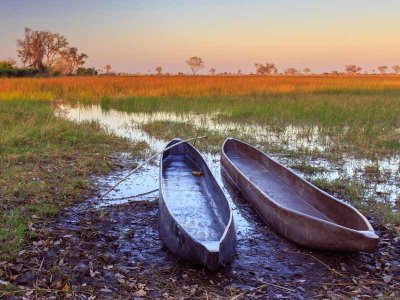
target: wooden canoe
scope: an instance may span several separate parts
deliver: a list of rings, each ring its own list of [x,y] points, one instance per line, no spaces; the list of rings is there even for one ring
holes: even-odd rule
[[[232,213],[228,202],[224,194],[200,153],[190,144],[186,142],[165,151],[162,156],[160,166],[159,224],[161,238],[168,249],[181,260],[202,266],[214,271],[220,267],[227,264],[232,260],[235,253],[236,236]],[[165,147],[169,147],[182,140],[174,139]]]
[[[252,204],[263,220],[277,232],[289,240],[303,246],[314,249],[350,252],[364,251],[371,252],[375,250],[379,239],[369,222],[360,212],[350,205],[339,200],[316,187],[300,177],[293,172],[262,152],[247,144],[229,137],[222,146],[221,165],[222,171],[226,178],[239,189]]]

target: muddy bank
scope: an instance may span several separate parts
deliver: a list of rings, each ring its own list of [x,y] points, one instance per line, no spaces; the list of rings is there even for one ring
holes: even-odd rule
[[[63,210],[53,223],[31,225],[35,235],[13,263],[0,262],[1,296],[5,299],[18,299],[24,296],[28,299],[69,297],[77,299],[126,299],[155,298],[174,299],[178,298],[203,299],[324,299],[358,299],[385,296],[392,298],[400,297],[400,238],[392,236],[385,228],[377,228],[381,239],[378,251],[373,254],[344,254],[310,251],[290,243],[270,230],[236,191],[229,189],[236,208],[247,223],[248,227],[238,226],[237,233],[238,240],[237,254],[231,266],[214,273],[177,261],[163,246],[158,233],[157,200],[144,200],[100,207],[93,198]],[[10,282],[13,286],[6,286],[3,282]]]

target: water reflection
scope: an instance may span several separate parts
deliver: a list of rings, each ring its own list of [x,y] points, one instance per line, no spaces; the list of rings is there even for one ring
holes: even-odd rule
[[[329,137],[322,138],[318,133],[318,127],[299,127],[290,125],[280,129],[254,124],[246,124],[235,122],[223,122],[215,120],[216,115],[182,114],[167,112],[141,113],[129,113],[112,110],[103,111],[100,106],[64,106],[65,116],[69,119],[76,121],[97,121],[103,126],[116,134],[130,139],[137,142],[146,142],[154,151],[161,151],[167,141],[155,137],[142,130],[142,125],[159,121],[170,121],[183,124],[189,124],[195,128],[218,133],[222,136],[230,136],[233,131],[243,140],[248,140],[251,136],[251,142],[273,144],[282,149],[297,151],[301,149],[324,151],[328,149]],[[327,159],[308,156],[296,157],[284,156],[274,153],[275,158],[285,165],[290,166],[303,163],[323,170],[310,175],[303,172],[294,170],[301,176],[313,179],[320,178],[330,180],[341,178],[350,178],[366,186],[366,198],[395,201],[400,196],[400,155],[380,158],[373,161],[369,159],[346,157],[339,161],[331,161]],[[122,198],[133,195],[137,195],[158,188],[158,161],[154,164],[148,166],[120,186],[118,191],[111,192],[108,198]],[[220,174],[219,154],[204,153],[211,170],[221,185],[223,185]],[[366,176],[365,167],[375,165],[379,172],[379,176]],[[237,223],[242,221],[228,192],[225,192],[235,212]],[[155,193],[137,197],[138,200],[149,199],[157,195]],[[104,204],[120,203],[127,200],[116,201],[106,202]],[[108,183],[112,184],[112,178],[108,178]],[[212,145],[219,148],[219,145]]]

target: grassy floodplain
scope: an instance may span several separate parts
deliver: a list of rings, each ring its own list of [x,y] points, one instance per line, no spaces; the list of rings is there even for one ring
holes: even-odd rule
[[[33,100],[47,100],[60,99],[90,103],[100,103],[105,110],[111,108],[129,112],[152,112],[159,111],[207,113],[218,113],[219,119],[241,122],[255,122],[272,126],[278,130],[289,124],[301,126],[317,126],[321,135],[328,137],[332,140],[331,152],[351,152],[356,155],[373,156],[383,154],[390,154],[400,150],[400,76],[377,76],[182,76],[143,76],[121,77],[78,77],[31,79],[0,79],[0,100],[28,99]]]
[[[22,246],[26,237],[35,233],[36,229],[32,227],[33,222],[46,222],[56,215],[59,209],[84,198],[92,189],[89,179],[89,175],[106,173],[113,168],[113,162],[111,158],[116,152],[128,150],[129,142],[106,133],[97,123],[84,123],[79,125],[75,123],[55,116],[52,105],[44,101],[18,100],[11,101],[0,101],[0,259],[15,257]]]
[[[128,142],[108,134],[96,123],[77,124],[54,116],[53,100],[59,100],[101,105],[103,109],[113,109],[130,112],[154,112],[159,111],[187,113],[215,114],[220,121],[229,121],[260,124],[272,127],[278,131],[285,126],[317,127],[320,135],[328,138],[331,142],[329,153],[346,153],[366,157],[399,155],[400,148],[400,76],[276,76],[270,77],[246,76],[156,76],[104,77],[23,78],[19,79],[0,79],[0,250],[3,257],[9,256],[19,249],[28,233],[35,234],[29,228],[33,219],[46,219],[56,214],[59,208],[83,197],[90,189],[88,178],[90,174],[101,174],[113,168],[108,159],[114,152],[128,148]],[[193,132],[192,128],[155,123],[145,125],[145,130],[150,133],[162,133],[174,136],[176,130]],[[350,189],[341,183],[315,182],[325,190]],[[398,214],[394,216],[386,205],[380,210],[389,216],[384,219],[399,222]],[[220,141],[224,137],[214,136],[215,141]]]

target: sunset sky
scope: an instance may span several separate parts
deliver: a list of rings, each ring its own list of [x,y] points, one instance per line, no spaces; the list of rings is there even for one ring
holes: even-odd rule
[[[274,62],[280,71],[289,67],[301,69],[309,67],[316,72],[343,70],[345,64],[357,64],[369,71],[380,65],[400,64],[400,1],[353,0],[319,1],[310,0],[218,1],[203,0],[199,1],[166,1],[100,0],[80,1],[37,0],[33,1],[11,0],[0,0],[0,60],[10,57],[16,58],[16,40],[23,37],[24,27],[61,33],[65,35],[72,45],[90,56],[86,65],[99,68],[109,63],[115,72],[153,72],[156,66],[162,66],[165,72],[189,72],[184,60],[192,56],[201,56],[206,63],[205,74],[212,66],[219,72],[236,72],[239,68],[246,72],[254,71],[254,62]]]

